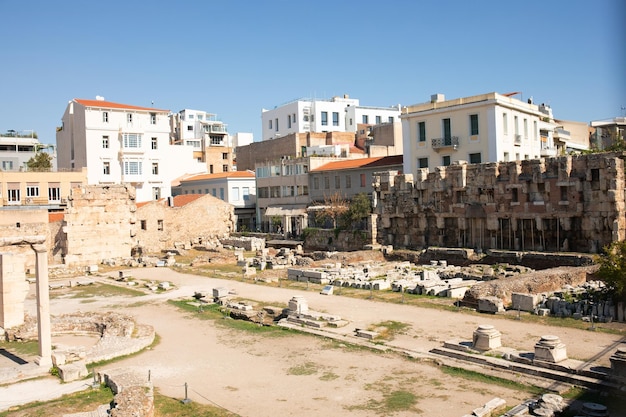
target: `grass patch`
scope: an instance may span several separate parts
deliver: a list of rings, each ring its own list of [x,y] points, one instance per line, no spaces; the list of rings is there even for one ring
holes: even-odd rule
[[[340,377],[338,375],[333,373],[334,372],[325,372],[319,379],[323,381],[331,381],[336,379]]]
[[[411,326],[406,323],[388,320],[389,321],[385,321],[373,324],[367,328],[368,330],[378,332],[378,339],[391,340],[398,334],[402,333]]]
[[[370,410],[379,415],[387,416],[396,412],[401,412],[406,411],[420,414],[422,411],[415,407],[420,397],[408,391],[401,390],[386,392],[383,391],[383,400],[378,400],[370,399],[366,404],[362,405],[347,407],[348,410]]]
[[[196,300],[168,300],[169,303],[184,311],[188,312],[194,318],[206,320],[212,320],[218,325],[228,328],[267,336],[276,337],[286,336],[293,333],[292,330],[276,326],[265,326],[255,323],[242,320],[234,320],[229,317],[229,309],[225,307],[214,304],[200,304],[198,307]]]
[[[99,405],[110,403],[114,397],[109,387],[101,387],[96,389],[89,389],[75,393],[65,395],[59,398],[45,402],[34,402],[21,406],[13,407],[9,410],[0,413],[0,417],[36,417],[59,416],[70,413],[92,411],[96,409]]]
[[[318,372],[318,365],[312,362],[306,362],[306,363],[289,368],[287,372],[288,375],[295,375],[299,376],[306,375],[312,375]]]
[[[220,407],[212,405],[206,405],[193,401],[184,405],[180,400],[168,397],[155,393],[154,403],[155,405],[155,417],[239,417],[238,415]]]
[[[3,349],[17,356],[35,356],[39,354],[39,346],[38,341],[34,340],[32,341],[15,341],[11,342],[5,341],[0,342],[0,349]]]
[[[536,395],[542,394],[545,390],[541,388],[532,385],[524,384],[506,379],[461,368],[444,365],[440,367],[440,368],[443,373],[451,376],[473,381],[480,382],[487,384],[497,385],[503,387]]]
[[[65,292],[50,292],[50,298],[59,298],[68,295],[72,298],[82,298],[86,299],[106,297],[122,296],[133,297],[143,296],[145,293],[139,290],[115,285],[97,283],[85,286],[77,286],[72,288]],[[82,301],[86,303],[90,301]]]

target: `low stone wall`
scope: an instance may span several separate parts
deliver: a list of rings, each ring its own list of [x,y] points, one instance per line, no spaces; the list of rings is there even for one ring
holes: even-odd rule
[[[265,238],[247,237],[242,236],[240,237],[231,236],[229,237],[220,239],[220,243],[225,246],[231,246],[235,247],[242,248],[247,251],[254,251],[261,250],[265,248]]]
[[[350,231],[337,231],[333,229],[320,229],[312,228],[306,230],[304,245],[305,250],[319,250],[342,251],[351,251],[362,250],[367,245],[372,243],[370,233],[364,230]]]

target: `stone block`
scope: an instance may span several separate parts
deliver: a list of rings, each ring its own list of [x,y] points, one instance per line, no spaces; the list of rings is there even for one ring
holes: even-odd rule
[[[611,368],[612,370],[612,374],[617,377],[626,380],[626,347],[619,347],[615,353],[610,357]]]
[[[82,362],[76,362],[69,364],[65,364],[58,366],[60,376],[63,382],[68,382],[84,378],[88,375],[87,369],[85,363],[81,361]]]
[[[504,311],[504,306],[502,300],[496,297],[484,297],[478,299],[478,312],[491,313],[493,314]]]
[[[493,325],[481,325],[473,332],[473,348],[482,351],[486,351],[494,349],[501,347],[501,333],[495,329]]]
[[[512,307],[514,310],[518,310],[530,312],[534,310],[538,303],[538,296],[534,294],[512,293],[511,296],[512,303]]]
[[[52,361],[53,365],[58,367],[65,364],[66,362],[66,355],[60,352],[53,352],[52,355]]]

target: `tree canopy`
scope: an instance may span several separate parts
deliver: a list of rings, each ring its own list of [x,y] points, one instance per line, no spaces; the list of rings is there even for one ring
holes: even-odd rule
[[[617,300],[626,301],[626,241],[617,241],[605,248],[605,253],[598,258],[600,266],[598,271],[598,275],[605,283],[610,293]]]
[[[45,171],[49,170],[52,166],[52,160],[51,156],[47,153],[43,152],[39,152],[27,161],[27,166],[29,170],[36,171]]]

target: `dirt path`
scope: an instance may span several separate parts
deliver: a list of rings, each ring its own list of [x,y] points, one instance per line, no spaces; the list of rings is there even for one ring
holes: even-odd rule
[[[506,399],[508,405],[514,405],[526,398],[526,394],[503,388],[471,382],[444,374],[438,367],[428,363],[408,360],[395,355],[356,349],[311,336],[269,337],[237,332],[216,326],[211,322],[188,318],[165,301],[170,298],[189,297],[196,291],[210,292],[213,287],[222,286],[235,290],[240,297],[281,305],[285,305],[293,295],[304,295],[311,309],[341,316],[351,323],[338,331],[350,335],[356,327],[365,328],[374,323],[391,320],[409,324],[410,328],[391,343],[424,353],[448,339],[470,340],[478,324],[492,324],[501,331],[503,345],[532,352],[534,345],[544,334],[557,334],[566,345],[570,358],[593,361],[608,367],[608,358],[623,341],[619,336],[500,319],[496,316],[477,316],[433,309],[332,296],[324,296],[312,291],[300,291],[182,274],[166,269],[134,269],[131,274],[140,279],[169,280],[178,288],[166,293],[129,298],[121,297],[101,299],[86,303],[76,299],[52,299],[51,313],[56,315],[75,311],[115,310],[134,315],[139,323],[153,324],[162,341],[154,349],[118,363],[114,367],[131,368],[150,376],[156,387],[169,396],[183,399],[185,382],[192,400],[220,405],[243,416],[255,417],[274,416],[365,416],[388,415],[395,396],[407,393],[417,396],[414,410],[395,413],[399,417],[418,414],[457,417],[470,412],[496,396]],[[34,303],[30,299],[29,308],[34,310]]]

